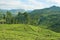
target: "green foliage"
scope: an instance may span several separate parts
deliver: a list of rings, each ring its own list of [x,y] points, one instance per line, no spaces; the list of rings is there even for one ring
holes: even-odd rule
[[[58,7],[53,6],[53,7],[42,9],[41,10],[39,9],[35,10],[31,12],[31,15],[34,20],[31,20],[35,22],[35,20],[38,21],[35,23],[41,26],[42,24],[42,26],[46,26],[48,27],[43,27],[41,28],[46,28],[52,30],[56,32],[60,32],[60,8]],[[36,16],[37,16],[37,20],[36,20]]]
[[[12,17],[12,13],[8,11],[7,10],[6,17],[6,23],[11,24]]]
[[[50,29],[51,30],[56,32],[60,32],[60,8],[58,7],[53,6],[53,7],[42,9],[37,9],[31,12],[30,13],[26,12],[23,13],[19,12],[14,15],[12,15],[14,14],[9,11],[6,12],[6,14],[2,14],[0,11],[0,24],[28,24],[37,26],[41,26],[39,27],[44,26],[42,28]]]
[[[58,40],[60,38],[60,34],[58,33],[56,33],[50,30],[41,28],[37,26],[38,27],[34,26],[25,24],[0,24],[0,40]]]
[[[25,19],[25,23],[28,24],[30,23],[30,15],[26,12],[23,13]]]

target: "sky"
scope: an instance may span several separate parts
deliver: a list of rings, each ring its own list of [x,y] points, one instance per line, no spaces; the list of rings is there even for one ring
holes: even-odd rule
[[[50,7],[54,5],[56,6],[60,6],[60,0],[0,0],[0,9],[9,9],[7,10],[14,9],[23,9],[27,10],[40,9]]]

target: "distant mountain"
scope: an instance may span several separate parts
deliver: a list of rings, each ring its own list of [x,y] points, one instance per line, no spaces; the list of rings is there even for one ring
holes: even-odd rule
[[[9,11],[13,14],[17,14],[19,12],[24,13],[22,12],[26,12],[25,11],[29,13],[33,11],[31,10],[27,10],[27,11],[23,9],[14,9],[8,10],[0,9],[1,14],[2,13],[7,13],[5,12]]]
[[[0,12],[5,13],[8,11],[9,11],[13,14],[17,14],[18,12],[22,12],[22,13],[26,11],[23,9],[14,9],[8,10],[0,9]]]
[[[19,12],[23,12],[22,13],[26,11],[23,9],[11,9],[13,10],[8,10],[11,12],[15,14]]]
[[[6,13],[8,11],[6,10],[0,9],[1,14],[2,13]]]
[[[26,12],[30,13],[34,10],[28,10]]]
[[[51,6],[53,7],[48,8],[49,10],[56,11],[60,11],[60,7],[55,6]]]
[[[36,9],[31,12],[33,14],[41,14],[51,12],[60,12],[60,7],[54,6],[53,6],[49,8],[40,9]]]
[[[60,7],[54,6],[53,6],[49,8],[39,9],[33,10],[31,13],[31,17],[35,19],[38,23],[40,25],[48,26],[46,28],[50,29],[56,32],[60,32]]]

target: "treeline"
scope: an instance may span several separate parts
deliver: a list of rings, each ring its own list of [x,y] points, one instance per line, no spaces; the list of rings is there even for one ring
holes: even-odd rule
[[[7,11],[7,12],[3,14],[1,12],[0,15],[0,24],[29,24],[33,25],[36,24],[36,20],[34,18],[33,20],[33,16],[32,18],[31,16],[28,12],[24,12],[24,13],[19,12],[16,14],[14,14],[9,11]],[[35,20],[35,21],[34,22],[34,20]]]
[[[20,12],[19,12],[15,15],[8,11],[7,10],[6,14],[1,14],[0,12],[0,23],[3,24],[3,23],[6,24],[4,23],[9,24],[18,24],[22,23],[23,25],[23,23],[27,24],[28,22],[28,16],[29,16],[27,12],[22,13]]]

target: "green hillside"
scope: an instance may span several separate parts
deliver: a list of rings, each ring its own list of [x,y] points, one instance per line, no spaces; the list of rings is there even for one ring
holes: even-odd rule
[[[60,40],[60,33],[57,33],[47,29],[41,28],[39,26],[35,26],[24,24],[0,24],[0,40]]]
[[[0,40],[60,40],[60,7],[54,6],[53,6],[49,8],[39,9],[33,10],[32,12],[28,11],[30,12],[25,11],[27,12],[20,12],[18,9],[19,12],[15,13],[17,14],[13,13],[17,10],[12,11],[14,10],[7,11],[7,12],[3,14],[3,10],[1,13],[0,11]],[[14,15],[13,16],[13,14],[14,14]]]
[[[31,12],[31,15],[33,19],[34,19],[33,21],[35,22],[34,20],[37,20],[36,21],[36,24],[41,25],[48,26],[45,28],[47,28],[51,30],[56,32],[60,32],[60,7],[55,6],[51,6],[53,7],[41,9],[37,9]]]

